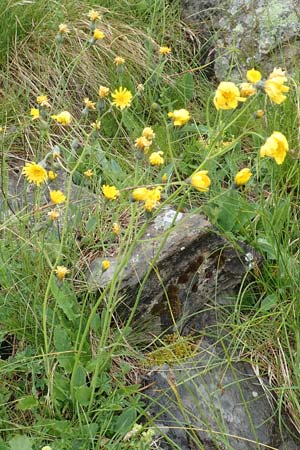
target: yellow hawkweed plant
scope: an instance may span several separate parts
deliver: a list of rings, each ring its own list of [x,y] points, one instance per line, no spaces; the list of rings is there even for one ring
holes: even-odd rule
[[[257,92],[255,88],[251,83],[248,83],[244,82],[246,83],[242,83],[239,85],[240,91],[240,95],[242,98],[246,98],[253,95]]]
[[[70,32],[69,28],[68,28],[67,24],[61,23],[59,26],[58,30],[60,34],[66,34]]]
[[[159,54],[162,55],[170,54],[171,52],[171,48],[166,46],[161,46],[159,49]]]
[[[35,120],[40,118],[40,112],[38,108],[31,108],[30,113],[32,120]]]
[[[102,263],[102,270],[104,271],[108,270],[111,264],[110,261],[106,260],[103,260]]]
[[[51,169],[48,173],[48,177],[50,181],[52,181],[56,179],[57,178],[57,174],[53,171]]]
[[[214,104],[217,110],[228,110],[237,108],[239,102],[245,102],[246,98],[241,97],[239,89],[234,83],[230,82],[221,82],[218,87],[215,94],[214,99]]]
[[[155,134],[152,128],[150,127],[146,127],[143,129],[142,136],[144,137],[150,141],[151,141],[155,138]]]
[[[208,171],[204,170],[202,170],[193,174],[190,179],[191,185],[197,190],[201,192],[206,192],[208,191],[211,184],[211,181],[208,175]]]
[[[234,181],[236,186],[242,186],[246,184],[250,179],[252,177],[252,173],[250,169],[248,168],[242,168],[235,176]]]
[[[50,191],[50,199],[52,203],[56,205],[59,204],[64,203],[66,199],[66,196],[59,190],[54,190]]]
[[[147,139],[146,137],[142,136],[141,136],[135,140],[135,147],[140,150],[145,152],[146,154],[151,144],[152,146],[152,141]]]
[[[100,86],[98,92],[99,97],[102,99],[108,96],[109,92],[110,91],[108,87],[102,86]]]
[[[250,83],[256,83],[260,81],[262,77],[262,75],[259,71],[252,68],[253,69],[248,70],[246,75],[247,79]]]
[[[161,151],[157,151],[159,152],[152,152],[149,156],[149,163],[154,166],[159,166],[164,164],[163,152]]]
[[[169,118],[172,118],[173,122],[173,125],[177,127],[178,126],[182,126],[186,124],[191,118],[189,111],[188,111],[185,109],[180,109],[178,110],[174,110],[173,112],[169,112],[168,115]]]
[[[84,174],[87,178],[90,178],[94,176],[94,172],[90,169],[89,169],[85,171]]]
[[[133,96],[132,93],[126,88],[120,87],[114,91],[111,95],[113,99],[113,100],[112,104],[123,110],[131,105],[132,100]]]
[[[101,128],[101,121],[99,120],[97,120],[91,124],[92,129],[95,131],[99,131]]]
[[[60,215],[58,211],[54,210],[50,210],[47,214],[49,218],[53,221],[57,220],[58,219]]]
[[[287,98],[284,94],[289,91],[289,87],[283,84],[287,82],[287,78],[284,71],[280,68],[275,68],[264,83],[264,89],[266,93],[270,99],[273,103],[280,104],[284,102]]]
[[[125,63],[125,59],[123,57],[117,56],[114,59],[114,61],[115,65],[119,66],[124,64]]]
[[[149,189],[145,200],[144,207],[144,208],[147,212],[151,212],[159,203],[161,199],[161,192],[162,188],[163,187],[159,186],[155,188],[150,190]]]
[[[97,28],[93,31],[93,36],[94,40],[101,40],[105,38],[105,36],[104,32],[103,32]]]
[[[101,15],[98,13],[100,12],[98,12],[93,9],[89,11],[87,15],[89,19],[93,22],[94,22],[101,19]]]
[[[114,186],[107,185],[103,185],[102,188],[103,195],[104,195],[107,200],[115,200],[119,197],[120,193],[120,191]]]
[[[91,101],[89,98],[84,98],[84,103],[86,108],[90,110],[95,110],[96,108],[96,103]]]
[[[46,169],[40,165],[34,162],[29,162],[27,163],[26,163],[22,170],[22,173],[29,183],[32,183],[38,186],[46,182],[48,178],[48,175]]]
[[[120,226],[119,224],[115,222],[114,224],[113,222],[112,231],[113,233],[117,235],[120,233]]]
[[[72,116],[68,111],[64,111],[56,115],[52,115],[51,118],[53,119],[58,123],[64,126],[67,126],[71,124],[72,120]]]
[[[70,271],[69,269],[68,269],[64,266],[57,266],[57,267],[54,271],[58,279],[62,281],[65,277]]]
[[[280,165],[284,162],[286,155],[289,150],[289,146],[286,137],[280,132],[276,131],[269,137],[268,137],[265,143],[260,150],[260,157],[269,157],[273,158],[278,165]]]
[[[45,95],[38,95],[36,99],[38,104],[42,107],[50,108],[50,104],[47,96]]]
[[[147,197],[148,193],[148,189],[144,187],[139,187],[141,188],[135,188],[132,192],[132,199],[135,201],[145,201]]]

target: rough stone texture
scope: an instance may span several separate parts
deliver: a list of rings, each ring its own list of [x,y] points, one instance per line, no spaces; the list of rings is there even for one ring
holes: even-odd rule
[[[276,419],[269,401],[250,365],[245,362],[232,362],[228,364],[225,355],[203,340],[198,355],[186,361],[171,367],[166,365],[153,371],[146,383],[154,383],[145,393],[149,406],[148,411],[163,435],[168,436],[160,442],[160,447],[165,450],[170,450],[176,448],[183,450],[199,449],[208,450],[254,450],[267,448],[262,444],[268,445],[273,449],[277,449],[282,441]],[[300,443],[296,444],[292,441],[287,441],[280,446],[279,450],[294,450],[300,448]]]
[[[200,329],[215,322],[215,316],[214,307],[216,303],[226,305],[230,302],[227,298],[241,282],[246,273],[253,264],[252,260],[254,256],[244,244],[235,247],[225,239],[216,233],[215,229],[204,216],[197,214],[183,214],[167,209],[150,224],[144,235],[138,242],[126,267],[121,267],[122,262],[116,258],[111,258],[111,266],[106,272],[102,273],[101,268],[102,258],[94,260],[91,264],[88,282],[91,288],[104,288],[116,272],[121,282],[121,294],[126,294],[126,300],[122,306],[121,313],[126,316],[131,310],[142,282],[149,268],[153,268],[143,288],[136,314],[138,320],[151,321],[151,330],[154,334],[173,327],[175,321],[182,331],[189,331],[193,328]],[[200,310],[208,310],[200,316],[195,314]]]

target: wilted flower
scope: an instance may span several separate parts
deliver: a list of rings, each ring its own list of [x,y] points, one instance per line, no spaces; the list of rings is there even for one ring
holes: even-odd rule
[[[59,30],[58,30],[60,34],[66,34],[70,32],[70,31],[67,25],[63,23],[59,25]]]
[[[239,100],[241,103],[247,99],[241,97],[240,92],[238,88],[234,83],[230,82],[221,82],[218,87],[215,94],[214,99],[214,104],[217,110],[221,109],[228,110],[237,108]]]
[[[150,141],[154,139],[155,138],[155,134],[152,128],[150,127],[146,127],[143,129],[142,136],[144,137]]]
[[[43,107],[45,107],[50,108],[50,104],[48,100],[48,97],[45,95],[38,95],[36,99],[38,104]]]
[[[191,176],[191,185],[196,189],[201,192],[206,192],[208,191],[211,184],[211,181],[208,175],[207,176],[208,171],[204,170],[200,170],[202,171],[197,172]]]
[[[241,83],[239,87],[240,87],[240,96],[244,98],[246,98],[253,95],[257,92],[254,86],[250,83]]]
[[[50,210],[48,213],[49,218],[53,221],[57,219],[58,219],[59,215],[60,215],[58,211],[54,210]]]
[[[162,151],[157,151],[159,152],[152,152],[149,157],[149,161],[151,165],[158,166],[164,164],[164,158],[162,157],[163,153]]]
[[[181,109],[179,110],[174,110],[173,112],[169,112],[168,115],[168,117],[172,118],[174,126],[182,126],[186,124],[190,119],[190,112],[185,109]]]
[[[116,197],[119,197],[120,193],[118,189],[114,186],[104,185],[102,187],[102,191],[106,199],[110,200],[114,200],[118,198]]]
[[[108,96],[109,92],[109,88],[104,86],[100,86],[98,92],[98,94],[100,98],[104,98]]]
[[[269,137],[268,137],[265,143],[260,150],[260,157],[270,157],[274,158],[277,164],[280,165],[284,162],[286,155],[289,150],[289,146],[286,137],[281,133],[276,131]]]
[[[36,184],[38,186],[41,184],[46,182],[48,178],[48,175],[46,169],[40,165],[34,162],[29,162],[27,163],[26,163],[22,170],[22,174],[24,175],[28,182]]]
[[[234,181],[237,186],[241,186],[246,184],[250,179],[252,175],[252,174],[249,168],[242,168],[235,176]]]
[[[139,149],[140,150],[144,151],[146,153],[151,145],[152,145],[152,141],[148,140],[146,137],[142,136],[141,136],[135,140],[135,147]]]
[[[96,109],[96,103],[95,103],[90,100],[88,99],[90,98],[84,98],[84,103],[87,109],[94,110]]]
[[[120,87],[114,91],[111,95],[113,99],[113,104],[118,107],[122,110],[131,105],[132,99],[133,98],[132,94],[128,89],[121,87]]]
[[[246,76],[248,81],[252,83],[256,83],[260,81],[262,77],[261,73],[253,68],[250,70],[248,70]]]
[[[63,280],[65,277],[70,271],[69,269],[68,269],[64,266],[57,266],[57,268],[53,271],[55,272],[57,277],[59,280]]]
[[[59,190],[52,190],[54,191],[50,191],[50,198],[52,203],[55,204],[60,204],[66,201],[66,196]]]
[[[92,128],[96,131],[99,131],[101,128],[101,121],[99,120],[97,120],[91,124]]]

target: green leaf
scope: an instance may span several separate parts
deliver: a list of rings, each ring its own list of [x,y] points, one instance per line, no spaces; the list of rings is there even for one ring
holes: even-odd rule
[[[262,300],[260,310],[266,312],[264,311],[269,311],[269,310],[274,308],[276,305],[278,301],[278,298],[276,294],[271,294],[267,296]]]
[[[18,435],[9,440],[9,443],[11,450],[32,450],[32,441],[25,435]]]
[[[89,233],[94,232],[96,228],[97,224],[97,219],[93,216],[91,216],[87,222],[86,225],[86,231]]]
[[[73,308],[76,303],[76,297],[74,293],[67,283],[60,283],[54,278],[52,278],[50,286],[51,292],[57,303],[57,304],[62,310],[66,316],[70,321],[74,321],[78,316],[73,310]]]
[[[115,431],[122,435],[128,432],[133,426],[136,421],[137,416],[136,409],[134,408],[129,408],[125,410],[124,410],[117,419],[116,422],[115,427]]]
[[[17,405],[17,409],[23,411],[32,409],[38,405],[38,402],[36,398],[32,395],[30,395],[19,400],[18,404]]]
[[[89,404],[91,392],[91,388],[90,388],[86,386],[81,386],[77,388],[75,388],[75,397],[79,404],[83,406],[87,406]]]
[[[76,368],[76,371],[74,377],[74,386],[79,387],[86,384],[86,372],[82,366],[80,366]]]

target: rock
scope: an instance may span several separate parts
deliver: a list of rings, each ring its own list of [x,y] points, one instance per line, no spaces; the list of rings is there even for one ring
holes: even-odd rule
[[[184,18],[188,20],[199,21],[211,14],[213,14],[221,5],[219,0],[182,0],[182,6]]]
[[[150,223],[143,235],[138,241],[127,263],[124,268],[124,258],[111,258],[111,267],[104,274],[101,269],[102,258],[98,258],[91,263],[88,275],[88,284],[91,289],[104,289],[116,273],[120,283],[120,295],[127,297],[118,311],[121,316],[126,317],[131,312],[136,298],[140,296],[135,316],[139,323],[150,321],[152,334],[158,334],[164,330],[171,329],[175,326],[180,327],[181,331],[190,332],[192,328],[201,329],[204,323],[209,325],[215,322],[215,302],[224,305],[228,305],[232,302],[227,298],[241,282],[246,272],[254,266],[252,259],[257,256],[246,246],[242,243],[234,245],[219,235],[206,217],[198,214],[183,214],[167,208]],[[196,312],[207,309],[200,317]]]
[[[270,402],[254,373],[250,365],[246,362],[232,362],[213,346],[209,345],[207,341],[203,340],[198,354],[192,358],[173,366],[165,365],[159,368],[154,369],[146,383],[154,383],[145,392],[149,407],[147,411],[153,419],[164,438],[159,444],[161,449],[168,450],[175,448],[175,444],[182,450],[198,449],[213,450],[247,450],[269,448],[277,449],[282,440],[279,433],[279,427]],[[293,442],[288,450],[300,448]],[[283,445],[279,450],[288,449]]]

